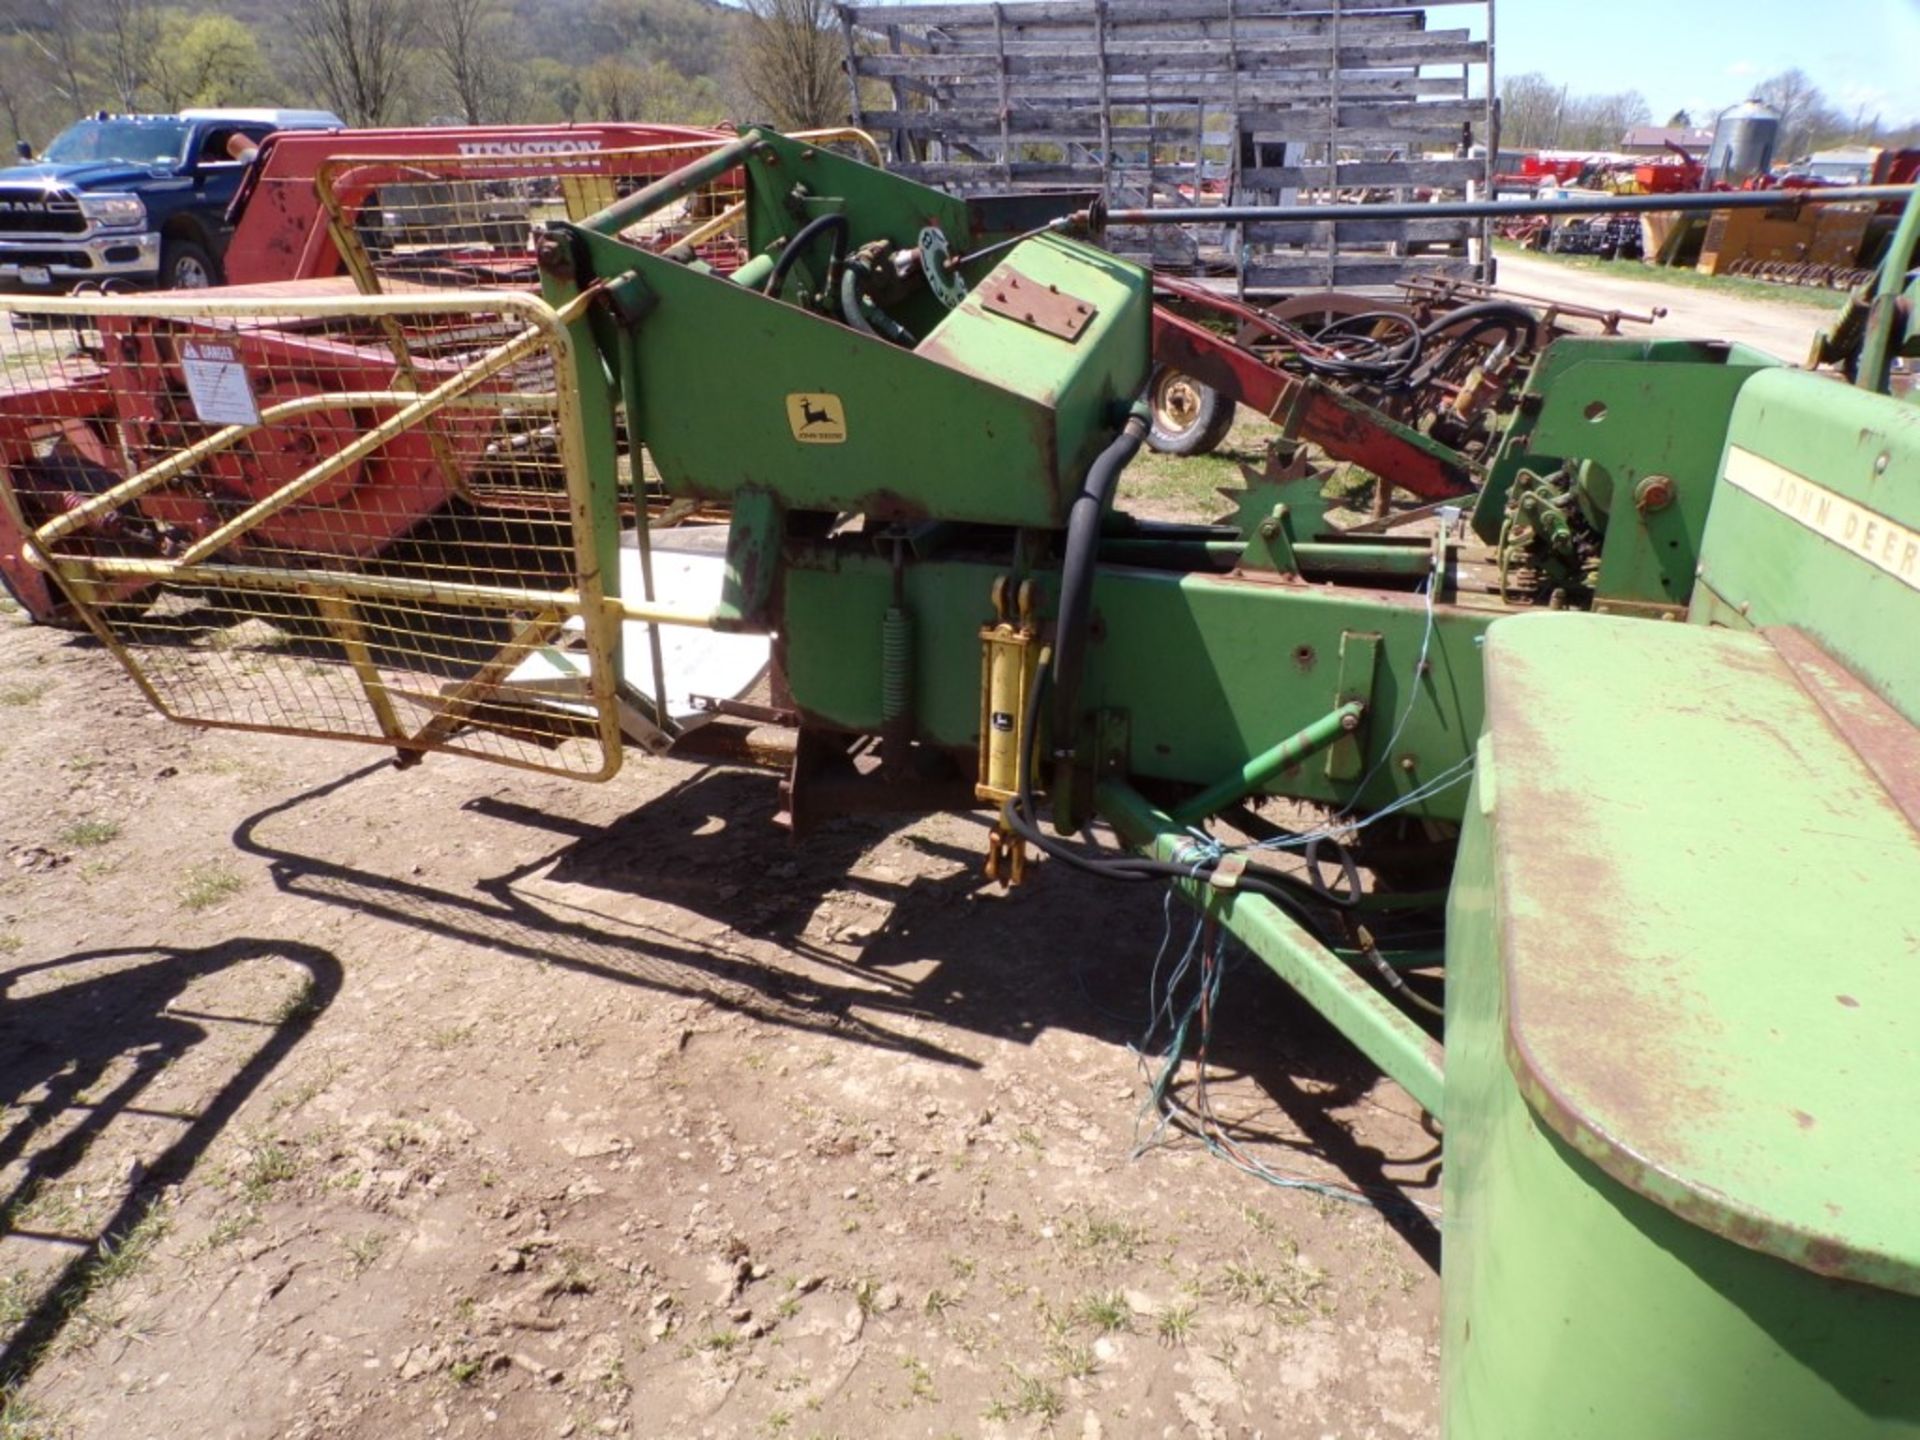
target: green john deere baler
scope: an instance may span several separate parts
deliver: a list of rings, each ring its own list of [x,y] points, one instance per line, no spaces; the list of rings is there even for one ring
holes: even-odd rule
[[[537,248],[547,309],[466,296],[490,350],[431,394],[346,387],[334,404],[427,426],[440,449],[556,457],[547,491],[470,482],[452,511],[378,557],[221,558],[216,538],[132,557],[70,520],[27,525],[24,549],[159,702],[194,722],[342,734],[417,756],[505,735],[560,755],[623,730],[657,749],[706,735],[673,706],[672,634],[765,639],[773,665],[765,698],[703,697],[705,709],[794,728],[785,807],[794,826],[849,809],[992,808],[991,871],[1017,881],[1032,850],[1063,880],[1173,887],[1266,963],[1429,1111],[1445,1132],[1444,1411],[1451,1440],[1920,1435],[1920,1139],[1907,1116],[1920,1073],[1907,997],[1920,968],[1920,414],[1888,392],[1908,331],[1919,205],[1909,211],[1877,294],[1862,297],[1826,351],[1853,382],[1712,341],[1560,340],[1533,366],[1485,455],[1448,460],[1480,490],[1413,527],[1343,531],[1306,456],[1276,456],[1219,524],[1157,523],[1116,500],[1145,427],[1138,402],[1155,362],[1151,277],[1097,246],[1098,215],[1077,201],[954,200],[809,144],[754,130],[579,225],[550,225]],[[225,641],[178,700],[160,658],[201,643],[168,619],[208,593],[262,597],[325,622],[334,705],[360,694],[369,720],[277,712],[273,649]],[[623,238],[728,176],[745,185],[745,262],[724,274],[682,247]],[[266,313],[121,299],[65,304],[166,336],[266,322]],[[102,493],[141,506],[186,483],[228,432],[180,427],[177,452]],[[670,508],[724,507],[725,541],[707,548],[643,523],[646,459]],[[358,324],[392,346],[422,301],[328,310],[334,347]],[[502,390],[512,351],[511,324],[537,332],[550,369]],[[284,504],[348,504],[307,470]],[[713,578],[700,604],[665,584],[672,564]],[[434,650],[417,628],[444,611],[459,643]],[[531,562],[534,512],[560,537]],[[449,554],[487,556],[449,581]],[[1086,842],[1101,821],[1123,844]]]

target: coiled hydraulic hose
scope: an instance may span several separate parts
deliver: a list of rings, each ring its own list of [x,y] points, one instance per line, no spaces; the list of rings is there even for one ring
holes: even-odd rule
[[[1474,304],[1441,316],[1425,327],[1416,327],[1405,315],[1384,311],[1346,317],[1320,331],[1317,341],[1342,336],[1348,331],[1389,321],[1408,328],[1403,339],[1391,343],[1362,333],[1350,338],[1359,345],[1359,353],[1329,356],[1300,352],[1296,357],[1300,365],[1313,374],[1330,380],[1360,380],[1390,391],[1418,388],[1446,367],[1472,339],[1490,329],[1500,329],[1511,335],[1524,331],[1531,333],[1538,324],[1538,316],[1516,303],[1496,300]],[[1429,351],[1444,337],[1445,342],[1429,356]]]
[[[848,242],[849,224],[846,214],[837,212],[818,216],[800,228],[780,253],[762,292],[777,298],[790,271],[813,239],[829,230],[833,230],[835,239],[829,269],[840,264]]]
[[[872,273],[864,263],[856,259],[845,263],[840,284],[840,299],[843,316],[851,327],[875,338],[883,338],[910,349],[916,342],[912,332],[875,307],[864,295],[864,284]]]

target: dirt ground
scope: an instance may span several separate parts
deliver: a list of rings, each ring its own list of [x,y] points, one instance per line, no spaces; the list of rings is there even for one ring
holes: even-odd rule
[[[1404,1092],[1384,1082],[1251,960],[1227,971],[1210,1069],[1215,1107],[1254,1154],[1285,1175],[1404,1197],[1386,1208],[1251,1178],[1178,1133],[1151,1147],[1136,1040],[1192,925],[1159,898],[1049,869],[1012,894],[981,883],[982,817],[841,821],[798,846],[776,827],[773,774],[635,759],[614,783],[592,788],[443,757],[402,773],[371,749],[175,727],[151,714],[109,657],[89,641],[0,617],[0,1078],[7,1110],[0,1132],[0,1367],[18,1383],[0,1416],[0,1437],[820,1436],[1417,1437],[1437,1434],[1437,1145]]]
[[[1551,259],[1502,251],[1498,258],[1498,280],[1503,290],[1644,315],[1664,307],[1668,313],[1652,326],[1627,325],[1622,333],[1656,338],[1732,340],[1745,343],[1794,364],[1805,364],[1817,333],[1831,326],[1843,296],[1831,294],[1832,306],[1803,303],[1809,293],[1786,290],[1783,299],[1776,301],[1679,286],[1635,273],[1645,269],[1632,261],[1615,262],[1605,274],[1569,266]]]

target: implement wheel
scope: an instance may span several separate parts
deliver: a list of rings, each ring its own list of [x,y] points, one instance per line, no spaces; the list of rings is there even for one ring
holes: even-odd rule
[[[1156,452],[1183,457],[1205,455],[1216,449],[1225,438],[1234,421],[1237,404],[1210,387],[1167,366],[1156,370],[1147,390],[1153,418],[1147,444]]]

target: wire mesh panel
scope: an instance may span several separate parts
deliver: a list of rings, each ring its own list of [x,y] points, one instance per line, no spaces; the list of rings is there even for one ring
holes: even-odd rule
[[[580,221],[713,148],[718,140],[627,149],[501,154],[337,157],[322,163],[314,180],[345,268],[368,294],[390,290],[395,281],[429,285],[534,284],[533,227],[552,220]],[[711,266],[729,272],[744,258],[736,232],[744,195],[743,176],[736,170],[685,196],[623,238],[654,249],[687,242]]]
[[[613,773],[619,754],[615,699],[618,630],[601,597],[590,491],[565,318],[531,295],[448,291],[429,295],[284,299],[141,297],[0,302],[14,327],[0,343],[0,573],[37,617],[79,619],[109,644],[162,712],[186,722],[369,741],[409,752],[442,749],[590,779]]]

